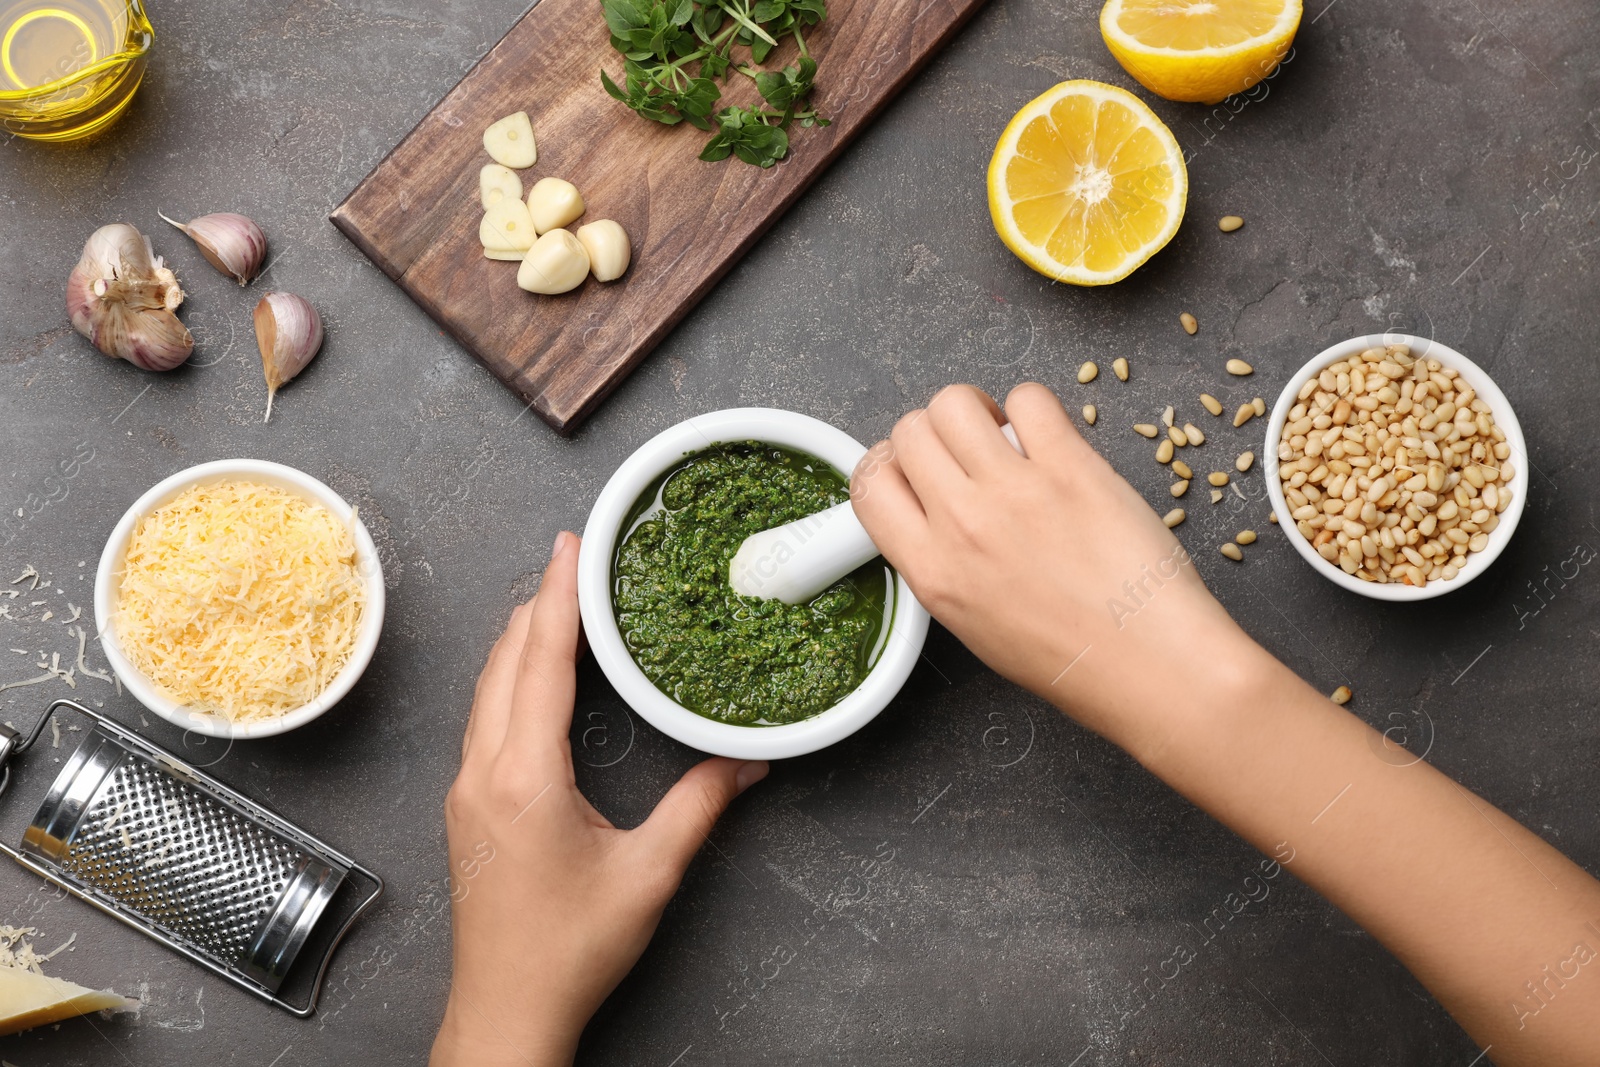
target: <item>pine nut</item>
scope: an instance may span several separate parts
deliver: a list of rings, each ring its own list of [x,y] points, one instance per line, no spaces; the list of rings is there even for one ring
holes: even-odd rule
[[[1220,552],[1226,557],[1234,561],[1243,561],[1243,554],[1238,545],[1232,542],[1227,542],[1220,546]]]
[[[1228,373],[1237,376],[1245,376],[1253,373],[1253,367],[1242,359],[1232,358],[1226,362],[1225,367]]]
[[[1251,401],[1251,405],[1256,416],[1263,417],[1266,415],[1267,411],[1264,399],[1260,397],[1256,397]]]
[[[1097,418],[1097,409],[1094,404],[1084,405],[1082,412],[1083,418],[1087,425],[1093,426]]]
[[[1278,476],[1298,529],[1324,559],[1363,580],[1418,585],[1457,578],[1469,554],[1484,550],[1512,493],[1510,485],[1518,471],[1499,453],[1510,449],[1488,403],[1453,370],[1434,359],[1419,359],[1405,346],[1387,345],[1331,362],[1300,385],[1277,444]],[[1258,415],[1266,408],[1259,398],[1247,410]],[[1241,405],[1236,426],[1251,417]]]
[[[1274,524],[1278,524],[1278,519],[1276,511],[1269,511],[1268,522]]]
[[[1218,223],[1218,227],[1221,232],[1230,233],[1238,230],[1244,225],[1244,221],[1241,217],[1233,215],[1228,215],[1221,218]]]
[[[1230,479],[1226,473],[1218,471],[1214,471],[1209,474],[1207,479],[1210,484],[1215,487],[1221,487],[1227,485]]]
[[[1171,464],[1171,468],[1173,472],[1183,479],[1192,479],[1193,475],[1192,469],[1183,461],[1179,459],[1174,459]]]
[[[1186,493],[1190,485],[1190,481],[1186,479],[1181,479],[1171,484],[1170,489],[1171,495],[1175,498],[1180,498]]]
[[[1167,405],[1164,409],[1161,418],[1162,425],[1169,428],[1174,425],[1175,417],[1175,408],[1171,405]]]
[[[1178,427],[1169,425],[1167,431],[1169,440],[1174,444],[1178,446],[1188,446],[1189,440],[1184,430]]]
[[[1158,431],[1156,426],[1149,424],[1133,424],[1134,431],[1148,438],[1156,438]]]
[[[1188,312],[1185,312],[1180,315],[1180,322],[1185,332],[1192,336],[1197,333],[1198,325],[1196,318]]]
[[[1245,451],[1235,460],[1235,469],[1241,473],[1247,472],[1253,464],[1255,458],[1253,452],[1249,451]]]
[[[1163,516],[1163,524],[1169,529],[1175,527],[1183,522],[1186,517],[1185,509],[1179,508],[1173,508]]]
[[[1087,384],[1093,381],[1098,375],[1098,366],[1092,361],[1084,363],[1080,368],[1077,374],[1077,381],[1081,384]]]
[[[1202,431],[1191,423],[1186,422],[1183,426],[1183,433],[1187,437],[1189,445],[1196,446],[1203,445],[1206,440]]]
[[[1156,452],[1157,463],[1166,464],[1172,461],[1174,450],[1174,443],[1170,440],[1162,440],[1158,446]]]
[[[1247,403],[1239,407],[1234,417],[1233,422],[1234,427],[1241,427],[1247,422],[1256,414],[1252,405]]]
[[[1121,381],[1126,382],[1129,378],[1129,364],[1127,359],[1122,357],[1116,357],[1113,362],[1113,370],[1116,377]]]
[[[1257,540],[1257,534],[1252,530],[1246,529],[1238,533],[1234,541],[1240,545],[1249,545],[1253,543]]]
[[[1213,505],[1220,503],[1224,496],[1224,491],[1218,488],[1214,488],[1210,490],[1210,498]]]
[[[1202,404],[1211,415],[1216,416],[1220,416],[1223,412],[1223,406],[1217,399],[1209,394],[1202,393],[1199,398]]]
[[[1344,705],[1349,703],[1353,696],[1352,690],[1347,686],[1341,685],[1334,690],[1330,695],[1329,699],[1336,705]]]

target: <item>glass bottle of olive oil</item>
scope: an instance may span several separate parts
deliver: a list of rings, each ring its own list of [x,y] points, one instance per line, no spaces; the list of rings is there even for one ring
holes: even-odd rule
[[[67,141],[86,136],[108,126],[129,104],[142,79],[153,34],[140,0],[0,0],[0,130],[24,137],[49,141]]]

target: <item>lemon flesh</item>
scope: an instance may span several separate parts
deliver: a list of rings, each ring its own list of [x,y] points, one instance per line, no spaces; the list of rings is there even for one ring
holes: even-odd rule
[[[1101,12],[1101,32],[1106,45],[1126,71],[1149,90],[1168,100],[1213,103],[1249,89],[1273,72],[1288,53],[1302,16],[1302,0],[1108,0]]]
[[[1050,278],[1078,285],[1103,285],[1125,278],[1171,239],[1182,220],[1187,192],[1187,178],[1181,151],[1171,132],[1147,106],[1123,89],[1090,80],[1061,83],[1021,108],[1002,134],[988,170],[990,216],[1002,241],[1029,266]]]

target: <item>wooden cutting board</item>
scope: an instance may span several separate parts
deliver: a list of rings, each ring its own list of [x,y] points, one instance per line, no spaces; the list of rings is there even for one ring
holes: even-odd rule
[[[733,159],[711,164],[696,159],[710,134],[646,121],[604,93],[597,73],[604,66],[620,84],[622,60],[611,48],[598,0],[541,0],[356,188],[330,218],[370,259],[561,434],[570,433],[750,248],[756,240],[984,2],[980,0],[829,0],[829,18],[806,37],[820,68],[812,101],[833,124],[821,129],[792,128],[789,158],[767,171]],[[542,298],[516,287],[517,264],[485,260],[479,242],[478,171],[488,161],[480,136],[490,122],[520,109],[531,114],[538,143],[538,163],[521,174],[526,189],[543,176],[563,177],[578,186],[588,206],[583,222],[611,217],[623,225],[633,241],[633,264],[622,280],[605,285],[590,280],[570,294]],[[756,98],[748,79],[733,73],[723,87],[723,103],[750,103]],[[771,69],[790,61],[791,43],[764,64]]]

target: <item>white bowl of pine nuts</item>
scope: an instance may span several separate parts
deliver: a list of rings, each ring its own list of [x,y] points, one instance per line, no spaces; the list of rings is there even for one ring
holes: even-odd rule
[[[1434,340],[1393,333],[1358,336],[1325,349],[1294,374],[1273,407],[1266,434],[1266,482],[1279,524],[1293,547],[1320,573],[1350,591],[1376,599],[1406,601],[1429,599],[1461,587],[1492,565],[1514,533],[1523,510],[1529,485],[1526,441],[1508,399],[1483,370],[1456,351]]]

